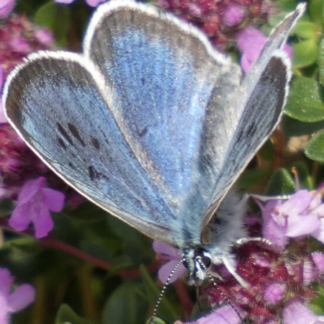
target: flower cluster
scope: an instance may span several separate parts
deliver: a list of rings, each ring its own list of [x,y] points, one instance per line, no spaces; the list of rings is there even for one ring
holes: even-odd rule
[[[214,43],[219,46],[230,41],[233,35],[240,26],[240,24],[245,24],[253,18],[263,16],[266,14],[263,4],[263,0],[250,0],[246,1],[236,0],[232,1],[224,0],[217,1],[209,0],[158,0],[158,4],[163,8],[177,14],[183,18],[192,22],[202,29],[204,33],[208,35]]]
[[[209,302],[217,308],[211,314],[190,324],[223,323],[222,319],[234,318],[230,323],[241,323],[233,307],[219,305],[226,304],[224,294],[240,312],[241,316],[248,318],[257,324],[279,323],[283,318],[285,324],[302,323],[300,324],[324,323],[324,317],[315,315],[308,306],[308,301],[316,296],[315,283],[323,284],[324,275],[324,254],[319,251],[312,252],[306,240],[300,240],[310,235],[322,242],[322,222],[324,205],[321,201],[321,188],[317,191],[300,190],[285,201],[277,199],[268,201],[264,206],[260,203],[263,219],[262,223],[256,215],[247,217],[246,225],[251,233],[258,227],[262,232],[264,237],[273,242],[271,246],[262,241],[257,242],[253,241],[235,247],[233,252],[236,256],[237,262],[237,273],[250,285],[247,289],[241,286],[228,272],[224,266],[217,267],[217,271],[222,274],[223,281],[218,283],[218,290],[213,286],[208,286],[203,293],[208,296]],[[158,254],[159,259],[169,260],[159,270],[159,279],[164,282],[177,262],[182,258],[180,252],[161,243],[154,242],[153,247]],[[174,275],[173,282],[186,271],[183,267]]]
[[[290,197],[287,201],[283,202],[277,199],[268,201],[265,206],[261,206],[262,214],[264,221],[263,232],[263,236],[275,244],[279,249],[283,250],[285,247],[289,238],[302,238],[309,235],[324,243],[324,205],[322,202],[322,193],[321,195],[322,186],[316,192],[310,192],[307,190],[300,190]]]

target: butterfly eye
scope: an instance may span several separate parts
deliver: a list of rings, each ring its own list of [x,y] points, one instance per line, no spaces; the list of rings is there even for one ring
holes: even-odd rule
[[[207,269],[209,269],[211,265],[212,262],[211,261],[210,257],[204,255],[203,257],[202,255],[201,261],[204,265],[206,268]]]

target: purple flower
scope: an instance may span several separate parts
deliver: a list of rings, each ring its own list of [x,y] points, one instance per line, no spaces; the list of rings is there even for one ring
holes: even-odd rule
[[[324,254],[320,252],[314,252],[311,254],[313,262],[316,266],[316,267],[320,274],[324,274]]]
[[[281,200],[269,200],[263,208],[261,205],[263,219],[264,219],[263,233],[264,237],[270,240],[279,248],[284,248],[287,242],[288,238],[300,238],[307,235],[311,235],[319,240],[319,241],[324,242],[324,224],[323,220],[324,212],[324,204],[321,203],[321,197],[319,192],[310,192],[307,190],[299,190],[286,201],[283,204]]]
[[[192,322],[185,322],[177,321],[173,324],[216,324],[214,323],[221,324],[239,324],[242,322],[241,319],[236,312],[231,306],[227,305],[217,309],[210,314],[204,317],[202,317],[196,321]]]
[[[276,304],[283,299],[287,291],[287,288],[285,284],[281,283],[271,283],[265,290],[264,297],[265,301],[270,303],[272,304]]]
[[[236,26],[237,25],[241,23],[245,15],[245,11],[243,7],[238,5],[232,4],[234,5],[229,6],[226,9],[222,18],[224,24],[230,27]]]
[[[266,238],[272,242],[275,246],[281,249],[283,249],[286,245],[288,241],[288,237],[286,236],[285,235],[285,227],[279,225],[273,220],[272,215],[272,211],[282,202],[279,200],[269,200],[263,207],[260,203],[259,205],[261,209],[263,221],[264,221],[262,229],[262,236]]]
[[[171,272],[179,261],[181,260],[181,255],[178,249],[169,246],[165,244],[160,242],[154,241],[153,243],[153,247],[154,251],[158,254],[158,258],[160,259],[169,260],[168,262],[163,265],[160,269],[158,273],[159,278],[162,283],[165,283]],[[171,279],[170,278],[170,283],[174,282],[186,272],[186,268],[181,264],[175,272]]]
[[[13,212],[9,221],[9,225],[18,231],[22,231],[26,229],[31,222],[34,224],[35,230],[35,238],[41,238],[47,236],[48,232],[52,230],[54,224],[49,211],[59,212],[63,208],[64,202],[64,194],[58,191],[45,187],[46,178],[40,177],[37,179],[26,182],[21,189],[18,199],[17,205]]]
[[[239,31],[237,35],[237,44],[242,53],[241,60],[241,66],[244,72],[248,72],[253,62],[257,59],[261,52],[261,51],[267,40],[267,37],[260,31],[251,26],[248,26]],[[283,48],[290,58],[292,57],[292,52],[291,48],[287,45]]]
[[[0,5],[0,18],[4,18],[7,17],[12,10],[15,4],[15,0],[1,0]]]
[[[87,4],[92,7],[95,7],[99,5],[100,3],[106,1],[104,0],[86,0]],[[54,0],[58,3],[67,4],[73,3],[72,2],[75,0]]]
[[[2,103],[2,90],[4,78],[3,73],[3,69],[1,64],[0,67],[0,88],[1,92],[0,103],[0,123],[6,123],[7,121],[7,120],[4,114]]]
[[[51,31],[46,29],[36,29],[34,32],[34,36],[40,43],[44,45],[49,46],[53,43],[53,35]]]
[[[283,312],[283,319],[285,324],[317,324],[324,323],[324,316],[318,316],[316,315],[309,309],[298,299],[293,299],[295,300],[292,300],[284,307]]]
[[[11,293],[11,287],[14,280],[10,273],[7,269],[0,268],[0,324],[10,324],[10,314],[20,311],[32,303],[35,299],[35,289],[31,285],[27,284],[23,284],[19,286]]]

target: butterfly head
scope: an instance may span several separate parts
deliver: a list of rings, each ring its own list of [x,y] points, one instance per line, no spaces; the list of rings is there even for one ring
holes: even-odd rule
[[[207,277],[207,272],[212,263],[211,254],[207,251],[203,249],[199,248],[191,248],[183,251],[183,262],[184,266],[188,269],[188,273],[186,279],[187,284],[192,286],[193,285],[201,285]]]

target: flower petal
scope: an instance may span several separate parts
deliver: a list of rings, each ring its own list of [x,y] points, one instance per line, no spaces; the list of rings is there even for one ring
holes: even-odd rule
[[[8,306],[7,298],[0,293],[0,323],[3,324],[9,324]]]
[[[243,19],[245,15],[245,11],[243,7],[239,5],[232,4],[228,6],[225,11],[222,18],[223,22],[228,26],[235,26],[239,24]]]
[[[293,300],[292,302],[288,303],[285,307],[283,311],[283,315],[284,323],[287,324],[311,324],[316,323],[317,317],[316,315],[301,302],[298,300]]]
[[[14,6],[16,1],[14,0],[2,0],[0,3],[0,18],[5,18],[12,10]]]
[[[164,243],[156,241],[154,241],[153,244],[153,248],[156,253],[159,254],[169,257],[165,259],[172,260],[178,260],[178,262],[181,258],[181,255],[179,250]]]
[[[32,213],[30,204],[24,204],[22,205],[18,205],[13,211],[9,220],[9,225],[13,228],[18,231],[21,231],[26,230],[31,221],[31,213]]]
[[[285,295],[287,290],[287,286],[285,284],[279,283],[272,283],[266,288],[264,293],[264,297],[266,301],[272,304],[276,304],[280,301],[282,300]]]
[[[36,179],[28,181],[23,185],[18,198],[18,204],[20,205],[29,202],[32,198],[34,196],[44,187],[46,181],[46,177],[40,177]]]
[[[313,194],[307,190],[299,190],[293,195],[283,204],[278,208],[279,212],[283,215],[289,215],[300,214],[304,212],[309,207],[311,202],[314,197],[314,194]]]
[[[60,212],[64,206],[65,196],[62,192],[48,188],[43,188],[42,190],[43,200],[44,204],[48,207],[49,210],[56,212]]]
[[[288,239],[286,235],[286,227],[278,225],[279,224],[272,219],[274,218],[268,218],[268,220],[265,220],[263,225],[262,228],[262,235],[273,243],[276,247],[280,249],[284,249],[287,243]]]
[[[161,267],[158,272],[158,274],[159,278],[162,283],[165,283],[169,276],[172,271],[176,265],[179,261],[175,260],[170,260],[170,261],[163,265]],[[174,273],[169,282],[172,283],[174,282],[184,274],[187,270],[181,263],[180,265]]]
[[[42,238],[47,236],[49,232],[53,229],[54,225],[54,223],[48,210],[45,206],[39,206],[41,207],[38,211],[38,213],[33,215],[33,219],[32,220],[34,225],[35,231],[35,237],[38,238]]]
[[[320,220],[316,214],[301,215],[297,214],[293,214],[288,217],[286,236],[291,237],[298,237],[308,235],[320,228],[321,224]]]
[[[9,311],[12,313],[21,311],[23,309],[29,305],[34,302],[36,293],[34,287],[28,284],[22,284],[9,296],[8,301]]]
[[[322,217],[320,220],[320,224],[319,228],[314,231],[311,235],[312,236],[321,242],[324,243],[324,220]]]
[[[241,323],[241,319],[235,311],[231,306],[226,305],[214,311],[208,315],[197,320],[198,321],[182,323],[183,324],[216,324],[214,323],[221,324],[239,324]]]
[[[14,279],[11,275],[8,269],[4,268],[0,268],[0,295],[6,296],[9,295],[12,283],[13,283]]]
[[[92,7],[97,7],[100,3],[106,1],[104,0],[86,0],[87,4]]]

